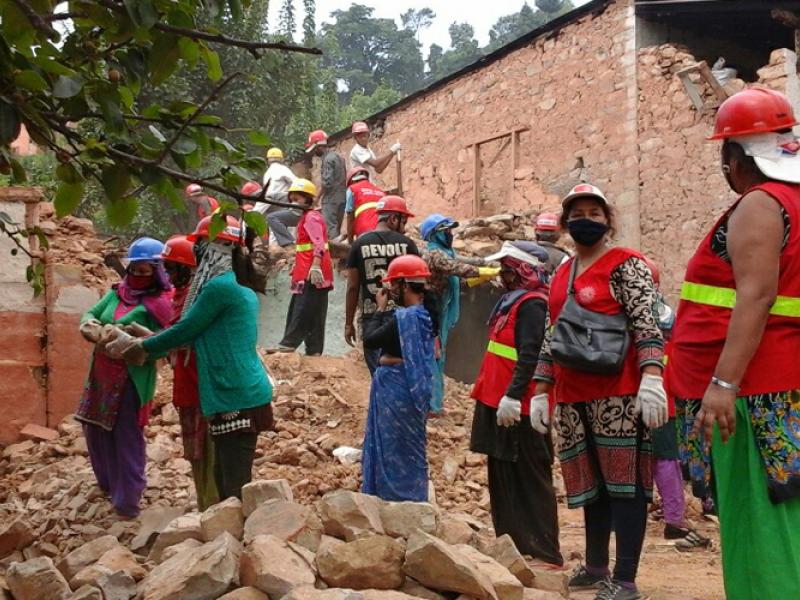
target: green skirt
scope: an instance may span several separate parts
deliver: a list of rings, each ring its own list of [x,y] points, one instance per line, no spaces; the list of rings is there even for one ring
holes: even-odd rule
[[[736,432],[724,445],[716,428],[712,445],[712,457],[721,534],[723,573],[727,600],[786,600],[800,597],[800,496],[775,504],[769,498],[766,473],[745,398],[736,400]]]

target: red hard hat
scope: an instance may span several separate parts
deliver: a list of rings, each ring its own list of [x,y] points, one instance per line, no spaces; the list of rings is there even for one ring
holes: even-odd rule
[[[226,215],[226,226],[214,239],[214,241],[228,241],[236,243],[240,245],[244,245],[241,226],[238,220],[234,216]],[[186,237],[191,242],[196,242],[199,238],[209,238],[209,227],[212,220],[213,216],[207,216],[200,220],[194,232]]]
[[[203,193],[203,188],[199,184],[193,183],[188,185],[185,189],[185,193],[190,196],[191,196]]]
[[[402,197],[394,195],[389,195],[382,198],[378,203],[376,209],[377,214],[392,212],[403,214],[412,219],[415,215],[411,213],[408,209],[406,201]]]
[[[354,176],[360,173],[364,173],[369,175],[369,170],[362,166],[358,166],[349,170],[347,174],[346,180],[348,185],[350,184]]]
[[[306,145],[306,149],[320,143],[327,143],[327,134],[322,130],[315,130],[310,133],[308,137],[308,141]]]
[[[369,133],[369,128],[366,122],[361,121],[357,121],[352,124],[351,132],[354,134],[363,133]]]
[[[648,257],[643,255],[644,260],[651,272],[654,282],[656,286],[660,285],[660,272],[658,267],[655,262]]]
[[[557,231],[560,227],[558,214],[547,212],[543,212],[538,215],[535,221],[535,230],[542,231]]]
[[[720,140],[738,136],[749,135],[787,130],[798,124],[795,118],[792,106],[787,97],[782,93],[769,89],[758,87],[752,87],[735,94],[723,102],[719,108],[716,117],[714,134],[708,139],[715,140]]]
[[[420,257],[416,255],[402,255],[392,260],[389,265],[387,275],[381,280],[384,282],[389,282],[400,279],[425,279],[432,276],[426,262]]]
[[[253,181],[248,181],[243,184],[239,192],[243,195],[249,196],[257,194],[261,192],[262,188],[259,184]]]
[[[178,235],[170,238],[165,244],[162,254],[162,260],[177,263],[193,267],[197,267],[196,258],[193,249],[194,243],[188,240],[186,235]]]

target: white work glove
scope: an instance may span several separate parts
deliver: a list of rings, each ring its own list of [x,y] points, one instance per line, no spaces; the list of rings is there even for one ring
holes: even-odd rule
[[[547,434],[550,420],[549,411],[549,400],[547,392],[532,397],[530,405],[530,420],[532,428],[538,432],[543,434]]]
[[[516,422],[520,422],[521,408],[521,401],[503,395],[497,410],[497,426],[506,427],[512,426]]]
[[[308,279],[310,283],[316,287],[320,287],[324,281],[324,277],[321,268],[318,266],[312,266],[310,270]]]
[[[79,330],[84,339],[91,343],[97,343],[100,339],[103,330],[103,326],[97,319],[89,319],[80,325]]]
[[[635,409],[636,414],[640,414],[644,423],[648,428],[653,429],[660,427],[666,423],[668,419],[667,396],[663,384],[663,379],[661,376],[649,374],[643,374],[636,400]]]
[[[390,151],[395,154],[396,154],[402,149],[402,145],[399,141],[395,143],[390,147]]]
[[[135,343],[137,339],[121,330],[118,331],[114,339],[108,342],[105,347],[106,352],[112,359],[119,359],[123,358],[123,354]]]

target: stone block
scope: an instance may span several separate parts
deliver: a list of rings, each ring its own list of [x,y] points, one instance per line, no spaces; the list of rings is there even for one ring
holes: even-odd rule
[[[474,548],[468,545],[460,545],[456,547],[475,564],[479,571],[483,574],[491,581],[495,591],[499,600],[523,600],[523,585],[508,569],[493,559],[483,554]]]
[[[6,573],[6,582],[12,595],[15,600],[41,600],[45,598],[49,600],[66,600],[72,594],[67,581],[55,566],[49,557],[39,557],[22,562],[15,562],[10,565]]]
[[[258,507],[247,519],[244,526],[244,540],[247,544],[259,535],[272,535],[286,541],[293,541],[313,551],[317,549],[322,532],[322,524],[319,519],[310,508],[296,503],[282,500],[270,500]]]
[[[349,588],[358,590],[367,589],[397,589],[406,581],[402,571],[404,552],[405,548],[403,544],[388,536],[374,535],[345,543],[321,545],[316,557],[316,564],[321,578],[331,587]]]
[[[242,489],[242,495],[243,513],[246,518],[255,511],[258,506],[269,500],[277,499],[292,502],[294,499],[291,487],[286,479],[279,479],[277,480],[259,480],[248,483]]]
[[[174,546],[190,539],[202,541],[203,539],[200,514],[196,513],[190,513],[178,516],[170,521],[161,531],[155,541],[148,557],[148,559],[154,562],[161,562],[161,555],[166,548]]]
[[[254,587],[268,594],[270,598],[282,598],[296,588],[304,586],[313,586],[316,580],[315,574],[303,559],[289,548],[284,540],[272,535],[261,535],[254,538],[243,553],[241,559],[241,583],[247,586]]]
[[[6,522],[0,525],[0,558],[4,558],[15,551],[22,550],[32,543],[35,538],[32,530],[23,515],[15,518],[11,518]]]
[[[380,519],[385,532],[389,536],[407,538],[418,528],[426,533],[435,534],[437,527],[438,510],[429,503],[417,502],[381,502],[379,510]]]
[[[379,502],[377,497],[350,491],[338,490],[326,494],[320,501],[320,515],[325,532],[328,535],[351,541],[370,533],[385,533],[380,518]]]
[[[269,597],[263,592],[254,587],[245,587],[239,588],[220,597],[218,600],[269,600]]]
[[[110,535],[106,535],[90,541],[77,548],[68,554],[57,563],[58,569],[69,581],[80,571],[86,567],[95,563],[108,551],[118,547],[120,544],[116,537]]]
[[[58,431],[36,424],[30,423],[21,430],[19,435],[22,440],[45,441],[53,441],[58,439],[59,435]]]
[[[204,542],[210,542],[223,533],[227,532],[237,539],[241,539],[244,531],[244,519],[242,513],[242,503],[238,498],[232,497],[213,505],[201,514],[200,523]]]

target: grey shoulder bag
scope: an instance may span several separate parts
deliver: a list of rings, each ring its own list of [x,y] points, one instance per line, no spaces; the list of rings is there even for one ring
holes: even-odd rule
[[[554,326],[551,341],[551,354],[555,362],[564,367],[595,374],[614,374],[621,372],[630,344],[630,337],[627,315],[623,312],[613,315],[595,312],[582,307],[574,298],[574,283],[577,267],[577,258],[571,268],[568,286],[568,297]]]

